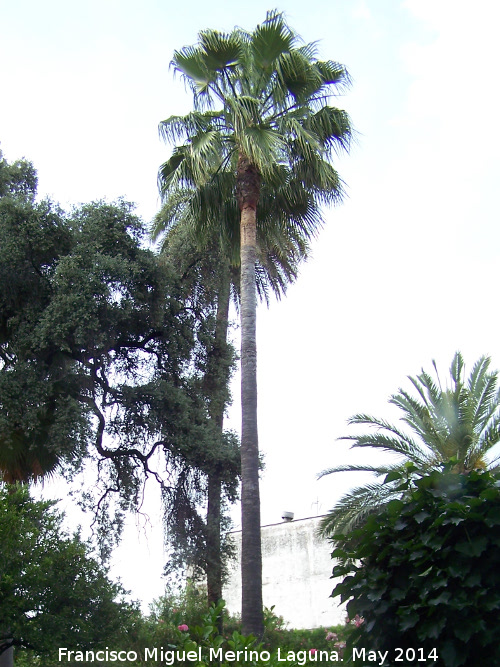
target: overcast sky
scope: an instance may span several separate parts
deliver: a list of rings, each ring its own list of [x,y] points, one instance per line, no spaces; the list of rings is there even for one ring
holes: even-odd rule
[[[318,471],[339,463],[360,462],[360,455],[335,439],[351,432],[345,421],[353,413],[364,412],[395,418],[386,401],[390,395],[435,358],[444,378],[455,350],[461,349],[469,369],[480,354],[492,355],[494,368],[500,366],[498,298],[500,141],[498,78],[498,4],[492,0],[363,0],[320,0],[313,3],[291,0],[278,6],[306,42],[319,40],[320,57],[345,63],[353,79],[352,89],[333,103],[349,112],[358,136],[350,154],[336,163],[349,195],[341,206],[325,212],[326,225],[314,245],[313,255],[283,301],[258,309],[259,438],[267,462],[262,481],[262,523],[279,522],[282,510],[294,511],[297,519],[326,512],[354,480],[347,474],[316,480]],[[157,168],[171,153],[158,139],[157,123],[171,114],[183,114],[191,109],[191,96],[168,67],[174,50],[195,43],[198,31],[208,27],[229,31],[235,24],[251,30],[273,6],[258,0],[251,3],[88,0],[78,3],[66,0],[0,0],[0,66],[1,70],[0,145],[9,161],[25,156],[37,166],[41,195],[49,195],[66,206],[95,199],[124,197],[137,203],[138,211],[148,222],[159,207],[156,183]],[[136,596],[148,600],[161,593],[161,529],[129,532],[141,552],[128,544],[116,556],[116,570]],[[230,424],[239,430],[238,386],[235,382]],[[137,559],[152,575],[145,580],[137,578]]]

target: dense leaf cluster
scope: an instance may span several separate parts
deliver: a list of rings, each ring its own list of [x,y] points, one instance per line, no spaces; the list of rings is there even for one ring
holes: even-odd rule
[[[78,535],[67,535],[62,528],[63,516],[55,510],[51,502],[31,500],[27,489],[0,487],[0,538],[2,553],[0,564],[0,655],[12,644],[17,650],[28,649],[35,655],[56,656],[58,647],[81,648],[102,647],[110,638],[119,641],[123,631],[135,613],[134,608],[123,601],[124,590],[108,578],[107,570],[90,554],[87,546]]]
[[[160,123],[160,135],[175,147],[169,160],[159,168],[159,184],[165,205],[157,221],[156,233],[179,223],[190,226],[203,248],[209,239],[218,239],[224,255],[235,266],[240,266],[240,211],[245,201],[258,209],[256,232],[256,287],[260,297],[267,298],[269,289],[279,296],[296,277],[299,263],[307,257],[309,241],[324,223],[319,205],[336,203],[342,199],[343,183],[331,163],[334,154],[348,149],[352,131],[349,118],[345,111],[327,105],[328,100],[344,91],[351,82],[344,65],[331,61],[318,61],[316,44],[302,45],[300,37],[288,26],[282,13],[270,10],[264,22],[250,32],[236,28],[227,34],[212,29],[199,32],[198,43],[175,52],[172,65],[193,91],[195,109],[185,116],[172,116]]]
[[[347,537],[339,536],[341,543],[331,555],[340,562],[333,569],[333,577],[344,577],[331,594],[349,601],[347,607],[350,618],[358,614],[364,618],[364,622],[353,634],[352,645],[376,651],[389,651],[389,658],[394,660],[396,646],[405,650],[421,648],[426,656],[436,647],[439,658],[438,664],[450,667],[465,665],[472,667],[499,663],[500,647],[497,634],[500,617],[500,571],[498,567],[498,550],[500,546],[500,484],[498,477],[487,471],[475,470],[463,475],[450,472],[452,462],[444,472],[435,471],[415,482],[413,488],[407,489],[405,501],[393,499],[381,513],[370,515],[365,524]],[[389,661],[388,665],[402,664]]]
[[[210,404],[217,398],[203,380],[213,344],[216,308],[208,279],[204,288],[195,275],[180,275],[173,262],[161,261],[146,245],[146,230],[128,202],[95,202],[66,213],[48,201],[36,202],[36,172],[26,163],[11,166],[2,160],[0,198],[0,474],[5,481],[28,481],[64,467],[76,471],[88,457],[98,462],[99,490],[94,496],[89,492],[87,500],[104,510],[113,491],[120,498],[119,514],[113,528],[119,529],[120,512],[140,503],[142,483],[153,475],[162,485],[168,511],[176,518],[171,527],[188,533],[199,524],[198,509],[206,494],[206,478],[215,464],[226,472],[222,481],[228,494],[234,496],[239,470],[238,447],[234,436],[222,436],[209,417]],[[227,345],[227,366],[231,365],[232,353]],[[103,532],[109,534],[110,524],[103,525]],[[220,389],[227,395],[227,382]]]

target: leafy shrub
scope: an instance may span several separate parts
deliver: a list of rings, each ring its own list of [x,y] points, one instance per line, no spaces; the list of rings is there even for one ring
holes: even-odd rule
[[[110,637],[106,640],[110,650],[125,651],[130,656],[136,655],[138,660],[112,660],[115,665],[157,665],[173,667],[183,667],[199,664],[184,658],[184,652],[201,650],[202,659],[198,667],[296,667],[315,667],[319,662],[313,658],[316,651],[336,651],[341,658],[345,643],[348,626],[325,629],[303,630],[286,629],[283,618],[275,614],[273,609],[265,609],[265,632],[262,642],[242,634],[240,618],[227,614],[223,602],[207,611],[206,604],[206,592],[188,583],[185,589],[179,592],[170,591],[152,604],[150,614],[145,616],[137,609],[131,609],[124,625],[114,638]],[[39,660],[35,655],[19,655],[16,661],[23,667],[30,665],[53,667],[60,664],[56,655]],[[79,660],[64,663],[70,666],[77,665],[103,665],[112,663],[96,661],[91,663]],[[224,659],[227,651],[242,652],[240,659],[233,661]],[[219,634],[218,619],[221,614],[224,620],[223,634]],[[293,652],[293,659],[285,661],[289,651]],[[219,658],[215,657],[218,649],[222,649]],[[281,653],[278,660],[278,648]]]
[[[463,474],[451,474],[451,464],[442,472],[434,472],[413,483],[402,481],[406,501],[394,500],[378,514],[371,515],[363,526],[348,536],[337,535],[339,545],[331,555],[340,561],[333,571],[333,577],[345,577],[331,594],[348,601],[348,615],[365,618],[348,640],[348,648],[361,649],[389,652],[385,664],[398,666],[396,648],[408,649],[418,650],[415,660],[437,652],[438,663],[446,667],[500,665],[500,644],[497,637],[500,617],[500,569],[497,564],[500,544],[500,481],[490,472],[478,470]]]
[[[87,543],[83,542],[78,534],[69,535],[63,528],[64,514],[58,511],[53,501],[39,501],[32,499],[28,487],[0,485],[0,655],[14,646],[16,665],[49,665],[57,663],[58,649],[64,647],[75,652],[88,648],[103,649],[110,641],[127,642],[126,628],[132,627],[133,621],[139,613],[136,605],[126,602],[124,589],[109,578],[108,571],[92,553]]]
[[[183,656],[183,652],[191,651],[196,652],[201,651],[201,663],[208,667],[219,667],[223,665],[233,667],[240,665],[246,667],[287,667],[316,665],[319,661],[314,659],[314,654],[319,651],[336,652],[341,657],[343,650],[334,644],[344,643],[347,626],[336,628],[337,632],[320,628],[313,630],[289,630],[285,628],[282,617],[276,616],[272,610],[265,610],[265,631],[263,641],[259,642],[252,636],[244,636],[241,632],[241,625],[239,619],[226,615],[223,602],[204,613],[199,624],[191,623],[190,616],[184,616],[178,608],[166,610],[167,605],[164,597],[161,618],[153,614],[150,619],[152,633],[149,646],[163,646],[180,653],[175,656],[173,667],[185,667],[186,662],[176,659],[178,655]],[[217,622],[219,614],[224,614],[224,636],[219,634]],[[227,651],[241,654],[234,660],[225,658]],[[221,652],[217,658],[215,654],[220,648]],[[158,664],[164,665],[165,661],[158,660]],[[294,653],[289,661],[289,651]]]
[[[286,628],[282,617],[275,617],[272,610],[265,610],[265,630],[263,638],[263,644],[271,652],[281,649],[281,654],[285,655],[290,651],[296,652],[303,651],[328,651],[337,650],[345,644],[347,637],[351,630],[350,624],[334,626],[327,628],[322,627],[313,629],[290,629]]]
[[[163,647],[163,654],[158,650],[151,664],[165,665],[166,662],[173,667],[185,667],[186,664],[190,664],[188,654],[201,656],[201,664],[207,667],[218,667],[229,664],[225,657],[227,652],[241,653],[239,659],[229,661],[231,666],[244,665],[248,667],[257,667],[265,662],[269,667],[273,667],[274,660],[267,661],[259,659],[264,649],[263,643],[258,643],[253,636],[245,637],[238,630],[234,630],[229,636],[220,636],[218,628],[218,618],[224,611],[224,601],[204,613],[198,625],[189,625],[186,618],[179,609],[172,610],[167,623],[162,618],[158,619],[157,634],[151,647]]]
[[[336,641],[345,643],[346,637],[350,630],[349,625],[331,626],[327,628],[303,629],[290,629],[282,616],[276,614],[273,607],[264,609],[264,634],[262,640],[263,648],[271,652],[281,649],[282,654],[288,651],[315,650],[326,650],[331,651]],[[151,631],[161,635],[165,646],[168,633],[173,633],[179,624],[185,623],[191,628],[202,625],[207,614],[206,599],[206,590],[188,582],[187,586],[179,593],[169,592],[154,603],[151,607],[151,613],[147,621]],[[227,640],[235,632],[242,634],[242,625],[239,615],[230,615],[224,606],[222,610],[223,620],[223,635]],[[175,640],[172,634],[171,643]]]
[[[154,623],[158,623],[177,627],[181,623],[186,623],[192,626],[200,625],[205,617],[207,612],[207,593],[205,588],[188,581],[184,589],[177,592],[167,589],[167,592],[150,606],[150,611],[149,620]]]

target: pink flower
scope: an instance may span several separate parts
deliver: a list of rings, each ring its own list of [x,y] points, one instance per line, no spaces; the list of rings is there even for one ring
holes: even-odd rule
[[[326,634],[326,641],[330,641],[338,639],[338,635],[337,634],[330,631]]]
[[[159,619],[159,623],[164,623],[164,620],[163,619]]]
[[[359,628],[363,623],[364,622],[364,618],[359,616],[357,613],[355,617],[353,620],[355,627]]]
[[[346,642],[342,641],[341,642],[337,642],[333,645],[336,647],[340,649],[345,649],[346,647]]]
[[[313,648],[314,649],[310,649],[310,653],[313,654],[315,654],[317,651],[317,649]]]
[[[189,628],[186,624],[182,624],[178,626],[178,630],[182,632],[186,632],[190,629]]]

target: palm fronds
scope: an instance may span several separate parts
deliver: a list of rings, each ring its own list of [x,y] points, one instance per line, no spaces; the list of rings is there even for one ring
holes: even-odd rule
[[[324,470],[318,477],[345,471],[365,471],[381,475],[386,472],[401,475],[410,469],[413,476],[422,476],[451,462],[455,473],[466,473],[476,468],[497,469],[500,456],[491,456],[495,447],[500,443],[500,392],[497,388],[498,372],[489,370],[490,358],[482,356],[474,365],[468,379],[464,379],[465,367],[462,355],[457,351],[450,367],[451,384],[443,389],[434,361],[435,379],[423,369],[417,377],[408,377],[415,393],[402,389],[390,397],[389,402],[401,410],[402,429],[384,420],[365,414],[355,415],[349,420],[349,424],[369,426],[370,430],[368,434],[344,436],[341,440],[350,440],[353,448],[365,447],[382,450],[400,457],[399,462],[385,466],[355,465],[338,466]],[[372,512],[376,511],[390,499],[402,494],[397,478],[384,484],[370,484],[356,489],[342,498],[323,521],[321,530],[324,535],[350,530]]]

